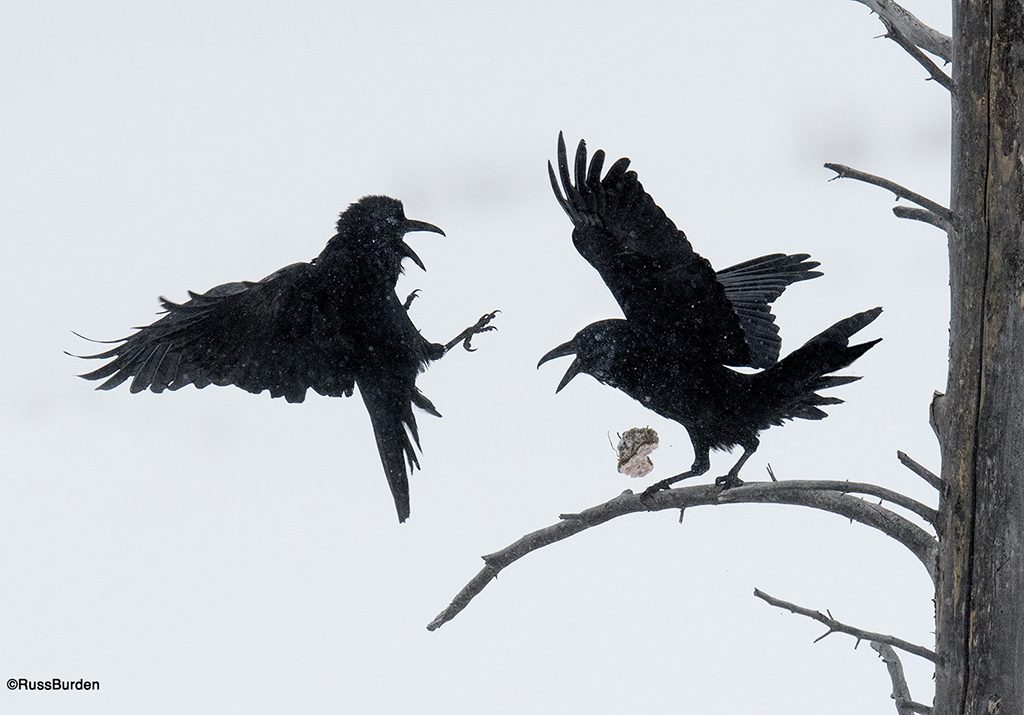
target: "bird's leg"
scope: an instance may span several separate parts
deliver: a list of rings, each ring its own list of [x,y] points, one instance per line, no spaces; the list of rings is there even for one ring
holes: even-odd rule
[[[641,497],[648,497],[658,492],[669,488],[675,483],[692,477],[699,476],[707,472],[710,467],[709,448],[703,445],[694,444],[695,457],[690,469],[684,472],[658,482],[649,487],[642,493]]]
[[[414,300],[418,295],[420,293],[420,289],[414,289],[407,297],[402,307],[407,311],[409,310]]]
[[[756,442],[751,445],[743,445],[743,453],[726,475],[716,478],[715,484],[726,489],[737,487],[745,483],[737,476],[744,464],[754,452],[759,444]]]
[[[489,323],[500,310],[496,310],[482,316],[474,325],[464,330],[443,346],[445,354],[461,342],[467,351],[476,351],[471,345],[471,339],[476,335],[484,332],[496,330],[496,326],[490,326]]]

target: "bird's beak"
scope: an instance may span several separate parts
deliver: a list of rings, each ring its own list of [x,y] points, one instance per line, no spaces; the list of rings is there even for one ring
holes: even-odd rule
[[[406,219],[404,230],[405,233],[414,232],[431,232],[444,236],[446,235],[443,230],[436,226],[426,222]]]
[[[572,340],[556,347],[544,355],[539,361],[537,367],[553,359],[576,354],[576,349]],[[578,358],[573,361],[561,380],[556,389],[555,393],[559,392],[583,369]]]
[[[572,363],[564,375],[556,388],[555,392],[556,394],[562,390],[575,376],[581,372],[582,367],[578,358]]]
[[[420,258],[406,242],[402,241],[399,245],[401,255],[414,261],[424,272],[426,269],[424,264]]]
[[[445,236],[443,230],[432,224],[422,221],[406,219],[404,226],[404,233],[417,232],[432,232]],[[413,260],[424,272],[426,269],[422,261],[409,245],[403,241],[400,245],[401,254]]]

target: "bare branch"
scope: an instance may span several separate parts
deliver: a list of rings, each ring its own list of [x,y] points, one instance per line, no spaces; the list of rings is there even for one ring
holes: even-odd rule
[[[922,478],[941,493],[944,491],[944,484],[941,478],[925,467],[901,451],[897,451],[897,457],[902,464],[910,470]]]
[[[844,633],[855,637],[857,641],[868,640],[896,647],[907,652],[929,660],[935,662],[936,658],[935,653],[929,649],[892,636],[868,631],[841,623],[828,615],[771,596],[755,588],[754,595],[772,606],[784,609],[796,614],[810,618],[826,625],[829,630],[815,641],[819,640],[833,633]]]
[[[887,25],[887,37],[891,39],[899,45],[928,72],[932,79],[941,85],[949,91],[953,91],[953,83],[951,78],[947,75],[915,45],[912,43],[894,27]]]
[[[892,209],[894,215],[899,218],[921,221],[933,225],[948,234],[952,228],[948,221],[928,210],[919,208],[902,206],[897,206]]]
[[[451,604],[428,625],[428,630],[435,630],[461,612],[501,570],[533,551],[570,537],[580,532],[624,515],[650,511],[683,510],[691,507],[739,503],[771,503],[804,506],[834,513],[879,530],[905,546],[920,560],[934,581],[938,540],[912,522],[887,508],[841,493],[850,483],[842,482],[828,483],[840,486],[827,490],[809,490],[799,488],[800,479],[775,482],[755,482],[729,491],[710,484],[666,490],[648,496],[639,495],[627,490],[609,501],[575,514],[566,514],[559,522],[526,535],[503,549],[483,557],[486,565],[455,597]],[[736,493],[723,500],[722,496],[730,491]]]
[[[774,490],[789,489],[863,494],[878,497],[909,510],[934,525],[938,519],[937,511],[905,495],[875,484],[829,480],[785,480],[772,483],[750,483],[724,491],[719,499],[722,504],[747,497],[747,490],[768,486]]]
[[[863,172],[844,165],[833,163],[825,163],[824,167],[832,171],[836,172],[837,176],[832,179],[849,178],[880,187],[893,192],[897,197],[906,199],[932,212],[947,222],[951,222],[953,217],[950,210],[933,201],[890,180]]]
[[[929,715],[933,712],[930,707],[913,701],[904,674],[901,661],[898,656],[890,645],[877,641],[872,641],[869,646],[877,652],[887,667],[893,687],[891,698],[894,700],[898,715],[913,715],[913,713],[921,713],[925,715]]]
[[[950,37],[928,26],[904,8],[891,0],[854,0],[866,6],[879,16],[888,31],[895,29],[916,46],[940,58],[948,63],[952,60],[952,42]]]

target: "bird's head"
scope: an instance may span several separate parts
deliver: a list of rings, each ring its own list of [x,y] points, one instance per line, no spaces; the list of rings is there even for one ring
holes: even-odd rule
[[[423,262],[404,240],[404,236],[409,232],[423,231],[446,235],[439,227],[426,222],[406,218],[402,202],[391,197],[379,195],[371,195],[362,198],[348,207],[340,216],[337,223],[338,238],[346,242],[356,241],[370,248],[396,251],[399,256],[411,258],[420,268],[426,270]]]
[[[544,355],[538,363],[538,368],[544,363],[556,358],[575,355],[574,359],[556,388],[556,393],[560,391],[577,375],[581,373],[588,374],[603,383],[610,383],[613,379],[613,364],[623,348],[623,331],[625,327],[625,321],[620,319],[611,319],[590,324],[578,332],[573,339],[554,348]]]

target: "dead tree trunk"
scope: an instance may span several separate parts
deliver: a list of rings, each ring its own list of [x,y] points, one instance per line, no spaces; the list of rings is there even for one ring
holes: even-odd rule
[[[1024,0],[955,0],[953,11],[953,120],[951,206],[954,218],[949,236],[951,303],[950,366],[946,396],[935,400],[933,416],[942,447],[942,477],[947,486],[941,510],[937,603],[937,643],[936,714],[1024,713],[1024,392],[1024,168],[1021,145],[1024,116]]]

